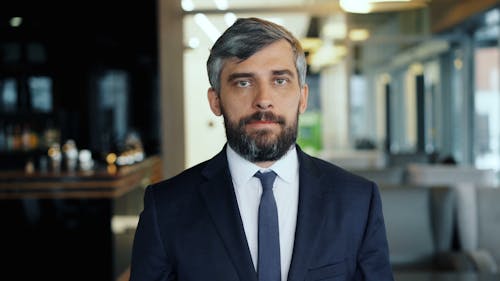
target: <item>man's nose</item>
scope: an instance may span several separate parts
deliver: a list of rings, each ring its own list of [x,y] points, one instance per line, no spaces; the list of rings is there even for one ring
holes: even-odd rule
[[[255,96],[255,105],[258,109],[262,110],[266,110],[271,108],[273,106],[272,97],[272,88],[266,85],[262,85],[258,87],[257,92]]]

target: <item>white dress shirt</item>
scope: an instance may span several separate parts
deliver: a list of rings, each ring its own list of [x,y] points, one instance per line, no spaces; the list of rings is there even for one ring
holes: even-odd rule
[[[227,149],[227,158],[238,205],[245,233],[255,269],[257,268],[258,246],[258,210],[262,191],[262,187],[259,179],[253,176],[258,171],[263,172],[273,170],[277,175],[274,185],[273,191],[277,206],[278,214],[280,246],[281,277],[282,281],[286,281],[291,261],[294,242],[298,206],[299,186],[299,167],[297,153],[294,145],[283,157],[274,163],[271,167],[264,169],[245,159],[238,155],[228,144]]]

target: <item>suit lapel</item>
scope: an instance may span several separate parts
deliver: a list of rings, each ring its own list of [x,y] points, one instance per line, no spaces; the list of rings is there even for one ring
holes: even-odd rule
[[[306,155],[297,147],[300,165],[299,172],[299,202],[293,254],[288,276],[288,281],[304,280],[307,272],[309,261],[316,246],[317,237],[323,224],[324,213],[324,196],[321,181],[321,175],[319,171],[312,161],[310,157]]]
[[[206,177],[206,181],[200,186],[200,192],[206,204],[207,208],[220,235],[228,253],[237,271],[241,281],[257,281],[256,274],[248,246],[235,196],[232,182],[228,167],[225,148],[209,162],[203,171],[203,175]]]

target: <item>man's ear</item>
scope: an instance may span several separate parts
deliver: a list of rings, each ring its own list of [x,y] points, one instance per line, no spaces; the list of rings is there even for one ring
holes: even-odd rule
[[[309,85],[305,84],[300,91],[299,108],[299,113],[303,113],[306,111],[308,102],[308,86]]]
[[[220,99],[218,94],[213,88],[209,88],[207,94],[208,99],[210,107],[213,113],[217,116],[221,116],[222,113],[220,103]]]

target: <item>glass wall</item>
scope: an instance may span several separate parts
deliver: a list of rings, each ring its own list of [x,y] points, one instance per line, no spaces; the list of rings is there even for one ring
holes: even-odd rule
[[[442,130],[441,109],[443,105],[442,100],[442,93],[440,90],[441,79],[440,75],[440,68],[439,59],[434,58],[424,63],[424,89],[424,132],[425,152],[430,153],[440,152],[442,145],[441,141],[442,137],[440,133]]]
[[[500,34],[500,9],[495,9],[485,14],[484,21],[485,25],[477,29],[474,33],[474,122],[474,144],[473,149],[475,166],[482,168],[491,168],[496,170],[500,170],[500,46],[499,42]]]
[[[468,74],[470,66],[468,57],[467,40],[463,39],[461,45],[450,52],[452,56],[450,61],[447,62],[451,64],[450,71],[450,76],[448,77],[450,85],[450,93],[451,119],[448,125],[451,129],[451,153],[456,162],[460,164],[469,163],[469,136],[471,132],[470,114],[472,101],[469,89],[470,80],[468,78]]]
[[[396,55],[394,60],[405,58],[405,63],[388,70],[380,70],[379,75],[390,75],[390,82],[386,84],[386,108],[380,107],[376,109],[385,111],[387,140],[389,145],[387,148],[390,155],[417,153],[425,154],[429,162],[438,162],[455,163],[461,165],[472,165],[478,168],[500,170],[500,13],[498,7],[458,26],[449,33],[436,36],[447,43],[432,51],[427,41]],[[377,117],[377,122],[385,121]]]

